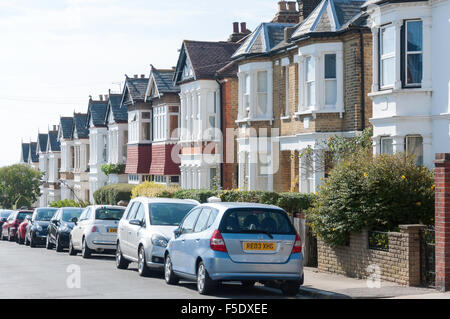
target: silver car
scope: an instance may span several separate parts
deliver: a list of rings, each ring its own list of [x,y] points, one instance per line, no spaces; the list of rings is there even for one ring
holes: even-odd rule
[[[164,255],[168,242],[173,236],[173,232],[188,213],[194,208],[199,205],[199,202],[192,200],[187,200],[156,198],[139,197],[130,202],[118,226],[118,234],[116,250],[116,266],[120,269],[126,269],[130,262],[138,262],[138,270],[140,276],[148,276],[152,269],[158,269],[163,270],[164,266]]]

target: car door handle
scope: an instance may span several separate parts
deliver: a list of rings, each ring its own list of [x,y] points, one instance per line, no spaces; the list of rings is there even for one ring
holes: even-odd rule
[[[195,240],[197,244],[198,243],[200,242],[200,239],[197,239]]]

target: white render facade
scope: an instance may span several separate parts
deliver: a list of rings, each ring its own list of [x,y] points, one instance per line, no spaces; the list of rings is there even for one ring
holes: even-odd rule
[[[89,201],[90,197],[89,182],[89,176],[87,172],[88,167],[89,155],[89,139],[80,139],[74,138],[74,155],[75,159],[74,168],[74,186],[75,198],[76,200]]]
[[[371,122],[374,128],[374,154],[405,152],[416,155],[418,163],[432,168],[436,153],[450,152],[450,99],[449,95],[450,77],[450,62],[448,58],[450,43],[446,39],[450,31],[450,0],[431,0],[425,1],[398,3],[389,3],[379,6],[370,6],[366,9],[370,15],[373,40],[373,82],[372,91],[369,95],[373,101],[373,115]]]
[[[74,167],[74,145],[73,140],[60,139],[61,147],[61,181],[62,179],[61,186],[61,200],[67,200],[74,199],[73,189],[74,185],[74,181],[72,177],[73,177]]]
[[[90,158],[89,161],[89,200],[92,204],[94,201],[93,193],[107,184],[108,180],[107,176],[102,172],[101,167],[102,165],[107,164],[108,160],[109,151],[108,150],[109,141],[108,136],[108,131],[106,127],[96,127],[91,124],[89,131]]]
[[[217,177],[220,172],[221,154],[220,150],[221,138],[216,129],[219,127],[220,119],[218,109],[220,106],[220,88],[218,83],[214,80],[199,80],[180,85],[180,99],[181,103],[180,114],[180,142],[183,150],[180,156],[181,163],[180,167],[181,179],[181,187],[184,189],[205,189],[210,188],[213,184],[213,179]]]
[[[128,133],[128,123],[116,123],[111,119],[108,125],[108,163],[113,164],[126,164],[127,153]],[[112,174],[108,176],[108,184],[124,183],[128,183],[128,178],[126,174]]]

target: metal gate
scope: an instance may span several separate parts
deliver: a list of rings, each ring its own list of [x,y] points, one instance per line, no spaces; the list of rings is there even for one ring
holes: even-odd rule
[[[427,228],[422,231],[421,238],[421,280],[423,285],[430,287],[435,287],[435,228]]]

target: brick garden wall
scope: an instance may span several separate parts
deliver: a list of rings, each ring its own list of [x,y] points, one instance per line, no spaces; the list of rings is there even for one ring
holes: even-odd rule
[[[327,245],[320,239],[318,239],[318,267],[319,271],[344,275],[350,277],[365,279],[369,277],[372,273],[366,269],[371,265],[376,265],[380,267],[382,281],[388,281],[397,283],[402,285],[417,286],[421,284],[420,230],[425,226],[419,225],[402,225],[399,232],[391,232],[388,234],[389,242],[389,247],[388,251],[377,250],[369,249],[368,240],[368,232],[365,231],[359,234],[351,234],[350,239],[349,246],[343,246],[331,247]]]

